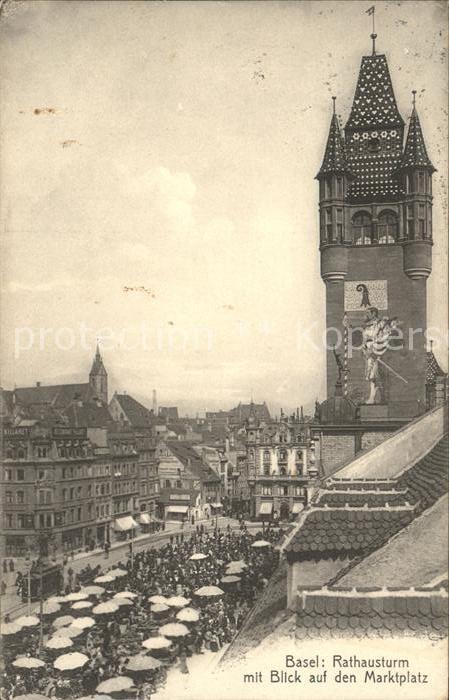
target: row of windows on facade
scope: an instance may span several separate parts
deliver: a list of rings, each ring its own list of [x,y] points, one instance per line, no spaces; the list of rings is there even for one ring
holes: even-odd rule
[[[262,459],[264,463],[271,463],[272,459],[276,455],[272,453],[268,450],[264,450],[262,454]],[[280,450],[277,454],[278,461],[287,461],[290,453],[286,450]],[[295,460],[300,463],[303,462],[304,456],[302,450],[297,450],[295,454]]]
[[[289,472],[285,467],[281,467],[277,470],[272,470],[270,463],[263,463],[261,473],[265,476],[285,476],[289,475],[294,476],[301,476],[304,472],[302,463],[300,464],[297,463],[295,469]]]
[[[406,173],[404,180],[405,190],[406,194],[432,194],[432,177],[430,172],[420,170],[413,173]],[[344,181],[342,176],[334,177],[327,177],[320,182],[320,199],[328,199],[333,197],[340,198],[344,198]]]
[[[296,443],[303,443],[307,441],[308,437],[308,432],[306,431],[295,435],[287,433],[280,433],[276,435],[269,436],[265,435],[261,435],[260,439],[261,445],[270,445],[274,443],[284,444],[288,444],[294,442],[296,436]],[[255,435],[252,431],[247,436],[254,439]]]
[[[298,497],[306,497],[306,490],[304,487],[296,486],[292,487],[288,485],[278,485],[274,486],[268,485],[263,485],[261,488],[261,495],[266,496],[278,495],[282,496],[286,496],[290,495]]]
[[[64,467],[62,470],[62,479],[72,479],[77,478],[110,476],[111,468],[109,464],[103,464],[101,465],[82,465],[74,467]],[[4,477],[4,481],[25,481],[25,470],[22,468],[12,469],[14,468],[5,468],[3,472]],[[123,463],[125,464],[115,465],[115,469],[114,476],[126,476],[136,474],[136,463]],[[54,473],[53,470],[45,469],[38,469],[36,472],[36,479],[41,481],[52,478]]]
[[[351,239],[355,245],[370,245],[376,242],[380,244],[394,244],[398,238],[398,217],[393,211],[384,211],[379,215],[376,225],[368,212],[359,212],[354,215],[351,222]],[[413,205],[406,205],[406,235],[411,240],[417,239],[422,240],[430,237],[431,227],[431,209],[422,204],[418,204],[418,217],[416,221]],[[327,242],[343,242],[343,209],[335,208],[335,223],[333,219],[333,208],[326,208],[323,213],[322,236]]]
[[[70,508],[58,514],[56,519],[54,513],[48,512],[38,514],[36,523],[33,515],[25,513],[4,513],[5,528],[12,529],[34,529],[35,525],[40,528],[50,528],[83,521],[83,510],[81,506],[77,508]],[[137,499],[120,499],[113,503],[114,515],[129,511],[133,507],[135,511],[139,505]],[[97,519],[111,516],[111,507],[109,503],[95,505],[95,516]],[[90,503],[86,509],[87,520],[92,520],[94,511],[94,504]]]
[[[25,492],[21,490],[14,491],[5,490],[5,502],[8,504],[21,504],[25,503]],[[62,488],[62,499],[64,502],[76,500],[83,498],[83,490],[81,486],[68,489]],[[37,492],[37,498],[36,502],[40,505],[47,505],[53,503],[53,489],[39,489]],[[137,481],[132,482],[114,483],[114,494],[119,494],[129,492],[133,492],[137,490]],[[111,494],[111,486],[109,482],[95,485],[95,494],[97,497]],[[153,483],[148,485],[148,491],[146,482],[141,482],[141,493],[145,495],[148,493],[159,493],[159,483]],[[93,489],[92,484],[88,484],[84,497],[88,498],[92,497]]]
[[[35,458],[40,459],[51,457],[51,446],[35,445],[28,447],[22,443],[18,444],[6,444],[4,451],[4,457],[11,460],[18,459],[31,459]],[[65,458],[71,458],[92,456],[92,449],[90,445],[76,441],[77,442],[57,443],[57,451],[58,457]]]

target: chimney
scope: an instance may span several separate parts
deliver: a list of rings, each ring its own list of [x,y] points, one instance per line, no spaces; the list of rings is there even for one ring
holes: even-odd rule
[[[154,388],[153,390],[152,395],[153,396],[152,401],[153,414],[156,416],[158,412],[157,399],[157,392]]]

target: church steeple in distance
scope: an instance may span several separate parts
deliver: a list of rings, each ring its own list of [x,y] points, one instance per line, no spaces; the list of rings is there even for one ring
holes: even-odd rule
[[[106,404],[108,401],[108,376],[100,352],[99,345],[97,342],[96,351],[91,369],[89,375],[89,382],[94,392],[95,396]]]

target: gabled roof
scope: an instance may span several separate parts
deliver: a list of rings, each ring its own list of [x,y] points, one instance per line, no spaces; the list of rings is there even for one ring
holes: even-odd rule
[[[180,460],[186,469],[192,473],[202,481],[209,481],[220,482],[220,478],[208,464],[203,461],[191,443],[177,440],[173,440],[166,443],[172,454]]]
[[[331,120],[328,138],[322,164],[317,177],[323,176],[328,174],[348,172],[348,168],[343,137],[340,128],[337,115],[334,113]]]
[[[16,388],[14,392],[17,404],[28,406],[39,404],[45,404],[57,407],[67,407],[75,398],[86,401],[94,397],[94,391],[89,383],[83,383],[81,384],[69,384],[45,386],[40,385],[34,387]]]
[[[115,393],[114,397],[121,407],[130,425],[134,427],[149,427],[154,423],[153,416],[149,409],[148,409],[129,394],[119,394]]]
[[[113,420],[106,405],[99,401],[79,402],[75,401],[63,412],[67,419],[69,425],[76,427],[88,427],[92,428],[112,426]]]
[[[363,56],[360,69],[353,103],[348,121],[345,129],[357,129],[383,127],[402,126],[404,123],[397,106],[389,71],[386,56],[381,53],[368,56]]]
[[[428,156],[421,127],[419,118],[415,107],[413,107],[403,156],[401,164],[402,168],[414,168],[416,167],[430,169],[433,173],[435,169]]]
[[[229,411],[229,416],[242,422],[253,416],[260,420],[272,420],[266,403],[258,404],[252,402],[246,405],[241,403],[237,406]]]

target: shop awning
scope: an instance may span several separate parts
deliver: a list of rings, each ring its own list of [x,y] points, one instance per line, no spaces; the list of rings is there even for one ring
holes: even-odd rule
[[[172,505],[167,508],[166,512],[169,513],[182,513],[184,514],[188,512],[188,506],[182,505]]]
[[[304,508],[304,503],[302,502],[294,502],[293,505],[292,509],[292,513],[295,514],[300,513]]]
[[[149,514],[144,512],[140,514],[138,518],[139,523],[143,525],[147,525],[151,523],[151,518]]]
[[[262,502],[260,506],[259,513],[259,515],[269,515],[272,513],[273,507],[273,503],[271,502]]]
[[[132,516],[124,516],[126,517],[116,519],[114,525],[114,529],[118,531],[125,532],[138,527],[138,525]]]
[[[211,507],[216,509],[224,507],[223,506],[223,504],[219,503],[213,503],[212,502]]]

